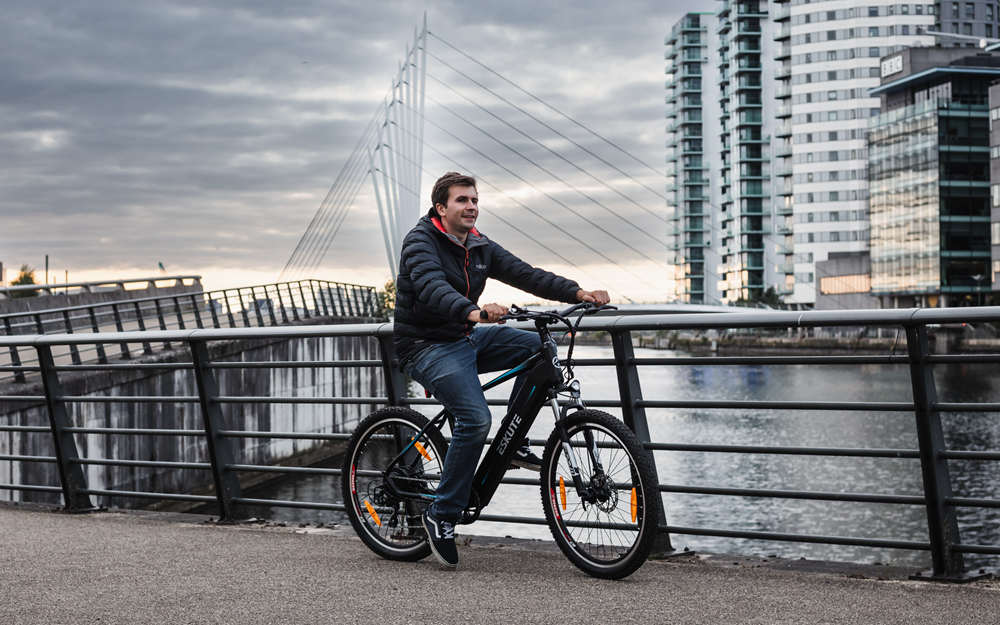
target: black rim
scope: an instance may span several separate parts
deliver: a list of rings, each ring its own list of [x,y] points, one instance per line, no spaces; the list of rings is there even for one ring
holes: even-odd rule
[[[644,522],[645,496],[635,470],[635,460],[618,437],[611,431],[597,424],[586,423],[569,427],[569,436],[580,470],[581,478],[594,500],[589,503],[581,498],[573,483],[564,449],[561,445],[554,450],[547,473],[548,494],[558,528],[572,549],[595,566],[610,567],[630,558],[642,536]],[[585,446],[585,433],[589,429],[596,443],[603,472],[598,472]],[[633,486],[635,512],[633,521]]]
[[[409,445],[418,430],[411,422],[400,419],[387,419],[375,423],[361,436],[351,459],[348,496],[354,513],[365,533],[388,549],[404,553],[422,546],[426,540],[420,518],[423,506],[411,500],[403,500],[394,495],[392,486],[412,491],[425,492],[428,500],[432,500],[442,468],[442,454],[426,437],[418,441],[419,445]],[[389,475],[390,485],[382,476],[384,469],[405,446],[409,446],[406,456]]]

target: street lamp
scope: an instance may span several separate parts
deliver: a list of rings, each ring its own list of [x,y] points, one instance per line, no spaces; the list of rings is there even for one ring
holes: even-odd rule
[[[981,281],[986,277],[984,274],[975,274],[971,276],[976,282],[977,300],[977,305],[980,306],[982,305]]]

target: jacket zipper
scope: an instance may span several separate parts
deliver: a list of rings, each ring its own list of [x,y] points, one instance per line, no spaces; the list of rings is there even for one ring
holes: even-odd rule
[[[470,254],[468,249],[466,247],[465,252],[465,257],[464,268],[467,285],[466,297],[468,297],[471,289],[471,283],[468,272]]]

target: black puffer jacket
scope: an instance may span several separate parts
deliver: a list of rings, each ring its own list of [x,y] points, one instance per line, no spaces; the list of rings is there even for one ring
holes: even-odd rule
[[[543,298],[575,303],[579,285],[575,282],[527,264],[476,230],[470,232],[464,245],[443,229],[439,220],[424,216],[404,238],[397,281],[397,295],[395,312],[394,337],[401,361],[411,357],[426,343],[448,342],[463,338],[474,324],[467,321],[468,314],[479,308],[477,302],[488,278],[493,278]]]

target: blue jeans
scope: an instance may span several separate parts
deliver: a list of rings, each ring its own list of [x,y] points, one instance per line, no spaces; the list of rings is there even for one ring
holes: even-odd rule
[[[470,335],[451,343],[435,344],[423,350],[403,365],[403,371],[422,385],[438,399],[455,419],[451,443],[447,452],[441,478],[431,512],[436,518],[456,522],[468,503],[475,472],[492,422],[492,418],[477,375],[481,373],[508,369],[518,364],[540,348],[538,333],[492,324],[474,328]],[[524,382],[527,373],[521,373],[515,381],[511,399]]]

